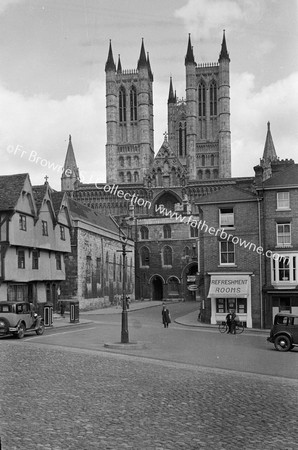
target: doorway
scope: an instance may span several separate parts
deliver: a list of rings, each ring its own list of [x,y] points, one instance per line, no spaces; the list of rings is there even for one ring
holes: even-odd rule
[[[161,278],[162,277],[156,276],[153,277],[152,282],[152,300],[162,300],[163,298],[163,282]]]

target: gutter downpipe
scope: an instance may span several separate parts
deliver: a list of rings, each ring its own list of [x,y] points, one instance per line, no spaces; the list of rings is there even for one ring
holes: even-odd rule
[[[259,254],[259,269],[260,273],[259,273],[260,293],[260,321],[261,329],[263,329],[263,301],[262,282],[262,254]],[[262,199],[258,197],[258,218],[259,238],[259,246],[261,247],[262,240],[261,235],[261,219],[260,206],[260,202]]]

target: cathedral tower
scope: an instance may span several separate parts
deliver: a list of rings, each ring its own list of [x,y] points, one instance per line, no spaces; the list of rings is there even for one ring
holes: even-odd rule
[[[183,165],[187,166],[190,180],[201,180],[227,178],[231,176],[231,148],[230,125],[230,111],[229,56],[224,33],[218,63],[208,63],[196,64],[190,37],[189,37],[185,60],[186,80],[186,99],[178,100],[173,89],[172,78],[170,82],[170,87],[168,101],[168,131],[170,144]]]
[[[137,183],[142,182],[144,177],[152,165],[154,157],[153,122],[153,76],[150,65],[149,55],[146,56],[143,39],[140,54],[136,70],[122,70],[120,54],[118,58],[117,70],[114,61],[111,42],[109,48],[108,56],[105,68],[106,76],[106,116],[107,130],[106,161],[107,183]]]

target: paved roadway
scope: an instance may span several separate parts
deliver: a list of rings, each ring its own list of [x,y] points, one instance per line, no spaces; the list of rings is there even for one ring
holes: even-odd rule
[[[92,323],[47,331],[43,337],[29,336],[22,341],[6,338],[0,340],[1,418],[2,450],[47,450],[132,449],[136,450],[197,449],[242,449],[283,450],[298,449],[297,415],[298,411],[297,351],[286,353],[276,352],[271,344],[267,343],[265,333],[247,332],[238,336],[221,335],[216,329],[206,328],[194,329],[175,324],[164,330],[160,322],[160,307],[129,313],[130,341],[145,342],[147,347],[142,350],[109,350],[104,347],[105,342],[120,341],[120,315],[90,316]],[[188,304],[171,305],[171,313],[174,318],[194,307]]]

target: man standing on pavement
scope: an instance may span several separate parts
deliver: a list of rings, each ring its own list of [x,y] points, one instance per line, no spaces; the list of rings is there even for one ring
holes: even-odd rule
[[[234,334],[236,334],[236,324],[238,319],[236,314],[235,311],[236,310],[231,310],[229,314],[226,317],[226,321],[228,326],[228,330],[227,333]]]
[[[162,321],[164,325],[165,328],[168,328],[169,323],[171,323],[171,319],[169,310],[166,307],[164,303],[163,302],[162,313]]]

